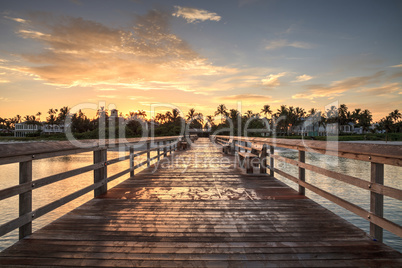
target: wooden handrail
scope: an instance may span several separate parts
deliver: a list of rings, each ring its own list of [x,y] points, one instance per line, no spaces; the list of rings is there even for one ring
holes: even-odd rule
[[[91,145],[84,148],[82,148],[67,141],[22,143],[4,144],[0,145],[0,165],[12,163],[20,163],[20,184],[0,190],[0,200],[19,195],[20,199],[19,204],[19,217],[8,222],[0,226],[0,236],[19,228],[20,239],[32,233],[32,221],[37,218],[91,191],[94,191],[94,197],[106,193],[107,189],[107,183],[120,177],[128,173],[132,176],[134,175],[134,170],[146,164],[149,166],[152,160],[159,159],[177,149],[177,142],[183,136],[169,136],[165,137],[121,139],[107,140],[102,141],[94,140],[78,141],[82,144]],[[37,209],[32,212],[32,191],[42,187],[90,171],[94,171],[94,183],[66,196]],[[32,181],[32,161],[40,159],[74,154],[93,151],[94,163],[87,166],[63,172]],[[122,157],[107,160],[107,147],[123,146],[129,147],[129,155]],[[130,160],[129,168],[122,171],[109,177],[107,175],[107,166],[126,160]],[[147,149],[142,151],[135,152],[133,145],[141,142],[146,143]],[[147,154],[147,160],[134,166],[134,158],[143,154]],[[157,156],[150,158],[150,151],[157,151]],[[154,148],[149,147],[152,142],[158,145]],[[159,146],[162,141],[163,145]]]
[[[99,150],[105,147],[110,147],[122,145],[135,144],[141,142],[157,142],[174,140],[178,138],[178,136],[165,136],[167,137],[144,138],[114,139],[101,141],[97,140],[78,140],[77,142],[84,146],[80,147],[69,141],[58,141],[36,142],[18,143],[0,144],[0,164],[4,164],[3,161],[10,159],[14,160],[14,162],[21,162],[14,158],[17,157],[22,157],[27,156],[31,159],[35,159],[59,156],[57,153],[63,153],[60,155],[65,155],[64,152],[72,152],[71,154],[76,153],[76,150],[81,152]],[[8,160],[7,163],[11,163]]]
[[[349,143],[302,140],[295,140],[268,138],[260,138],[238,137],[218,135],[211,138],[213,140],[219,140],[219,143],[226,142],[232,139],[235,147],[244,148],[240,143],[251,143],[268,145],[270,162],[269,166],[263,167],[270,169],[270,177],[276,173],[298,184],[300,194],[304,195],[306,188],[342,207],[369,221],[370,223],[370,235],[378,241],[382,241],[383,228],[401,237],[402,237],[402,226],[399,225],[383,217],[383,195],[402,201],[402,190],[383,185],[384,177],[384,164],[392,165],[402,167],[402,147],[391,145]],[[305,170],[309,170],[314,172],[361,188],[370,191],[370,211],[367,211],[360,207],[330,193],[321,189],[315,185],[305,182]],[[369,181],[358,178],[305,163],[305,151],[363,161],[371,162],[371,180]],[[282,170],[274,168],[274,159],[283,162],[299,167],[298,178]],[[299,160],[290,159],[285,157],[274,154],[274,148],[278,147],[296,150],[299,152]],[[268,162],[264,159],[264,163]]]
[[[276,147],[286,148],[301,151],[310,151],[314,150],[314,152],[329,155],[358,160],[379,163],[398,166],[402,166],[402,146],[398,146],[379,144],[371,144],[353,143],[345,142],[301,140],[289,139],[244,137],[236,137],[219,135],[214,137],[227,140],[232,139],[239,141],[264,144]]]

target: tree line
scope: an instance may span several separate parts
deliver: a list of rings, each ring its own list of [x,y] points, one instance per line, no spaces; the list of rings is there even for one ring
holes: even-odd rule
[[[248,128],[260,129],[265,128],[267,123],[275,125],[278,132],[290,135],[293,127],[300,125],[308,118],[319,126],[325,126],[329,124],[336,123],[341,126],[351,123],[358,127],[362,127],[363,131],[367,132],[373,121],[371,112],[367,109],[364,110],[357,108],[352,111],[344,104],[340,105],[339,107],[333,106],[325,111],[320,111],[314,108],[306,110],[300,107],[281,105],[275,112],[270,105],[265,105],[257,112],[248,109],[244,114],[235,109],[227,109],[225,104],[219,104],[213,115],[203,115],[192,108],[184,115],[177,109],[173,109],[164,113],[157,113],[152,119],[147,119],[147,114],[144,110],[132,111],[127,114],[120,113],[116,120],[119,118],[124,119],[125,125],[129,136],[133,136],[141,134],[145,124],[154,124],[155,131],[157,135],[175,135],[180,133],[182,123],[188,123],[191,128],[201,129],[208,128],[213,131],[224,128],[229,127],[236,129],[244,129],[246,122],[249,122]],[[101,115],[105,116],[106,127],[109,127],[110,119],[110,111],[102,108],[98,110],[95,117],[91,119],[86,116],[81,110],[71,115],[69,106],[65,106],[59,109],[50,108],[48,111],[45,123],[51,125],[64,123],[68,116],[71,121],[71,129],[75,133],[95,132],[99,127],[99,118]],[[394,132],[401,132],[401,122],[402,116],[400,111],[396,109],[375,123],[375,130],[381,131],[389,133]],[[12,118],[0,118],[0,129],[11,132],[15,127],[15,123],[25,122],[29,124],[42,124],[40,119],[42,114],[39,112],[34,115],[27,115],[23,117],[17,115]],[[119,126],[117,120],[115,126]],[[215,120],[217,116],[219,120]]]

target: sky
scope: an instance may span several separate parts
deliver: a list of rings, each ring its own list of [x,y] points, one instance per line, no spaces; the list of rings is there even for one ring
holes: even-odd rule
[[[270,105],[274,111],[281,105],[298,106],[308,110],[313,107],[323,111],[327,105],[334,103],[345,104],[352,110],[356,108],[369,109],[377,121],[395,109],[402,109],[402,1],[338,0],[291,1],[247,0],[216,1],[120,0],[113,1],[91,0],[26,1],[1,0],[0,8],[0,117],[33,115],[40,111],[44,120],[50,108],[70,107],[81,108],[89,114],[94,114],[97,107],[115,108],[124,114],[138,110],[163,112],[177,106],[185,115],[191,107],[205,115],[212,115],[219,104],[225,104],[228,109],[237,108],[246,111],[260,112],[264,104]]]

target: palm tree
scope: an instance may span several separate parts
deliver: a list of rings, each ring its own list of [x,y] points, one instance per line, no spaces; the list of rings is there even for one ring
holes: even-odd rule
[[[51,108],[51,110],[50,108],[48,112],[49,116],[48,118],[47,116],[47,122],[52,125],[55,124],[56,120],[56,116],[55,116],[58,110],[56,109]]]
[[[220,115],[221,115],[221,124],[222,122],[222,117],[224,117],[228,115],[227,109],[225,105],[224,104],[220,104],[217,108],[217,111],[215,112],[215,116]]]
[[[396,109],[389,114],[389,115],[393,121],[395,121],[396,124],[400,118],[401,119],[402,118],[402,114],[400,113],[398,109]]]
[[[356,124],[359,124],[360,122],[361,110],[360,108],[356,108],[352,113],[351,117],[352,121]]]
[[[174,122],[178,121],[181,117],[180,116],[180,111],[176,108],[172,110],[172,118],[173,122]]]
[[[38,116],[38,120],[40,123],[40,116],[43,114],[41,112],[37,112],[36,116]]]
[[[277,111],[274,115],[275,119],[275,120],[281,117],[284,118],[280,120],[277,126],[279,126],[284,132],[287,128],[289,121],[288,117],[289,111],[286,105],[281,105],[279,110],[278,108]]]
[[[272,118],[272,111],[270,107],[270,105],[265,105],[264,105],[262,110],[261,108],[261,113],[263,113],[266,117],[268,120],[267,115],[267,114],[271,115]]]
[[[17,114],[15,117],[15,121],[16,123],[20,123],[22,118],[21,116]]]
[[[338,109],[338,116],[339,124],[340,126],[345,125],[347,124],[350,119],[348,115],[348,106],[347,108],[346,104],[341,104],[339,108]]]
[[[365,109],[361,114],[359,121],[359,124],[362,126],[363,130],[364,131],[368,131],[369,127],[371,126],[372,118],[371,112],[367,109]]]
[[[60,108],[58,117],[57,118],[57,123],[64,123],[64,122],[66,118],[69,113],[70,109],[68,106],[63,106],[65,107]]]
[[[172,121],[173,116],[171,112],[169,111],[168,110],[165,114],[165,121],[169,122]]]
[[[308,115],[309,117],[314,115],[317,111],[317,109],[313,108],[311,108],[308,112],[309,114]]]
[[[210,127],[214,126],[214,116],[210,115],[208,115],[207,117],[206,115],[207,121],[205,125],[206,128],[208,124]]]
[[[196,113],[194,108],[192,108],[188,111],[187,118],[188,121],[192,121],[198,114]]]
[[[254,112],[253,114],[252,110],[248,110],[245,114],[246,118],[248,118],[248,119],[254,116]]]
[[[155,121],[161,124],[162,124],[163,121],[162,118],[164,115],[160,113],[156,113],[158,114],[155,116]]]
[[[143,110],[138,110],[137,114],[138,116],[143,118],[144,120],[146,117],[146,112]]]

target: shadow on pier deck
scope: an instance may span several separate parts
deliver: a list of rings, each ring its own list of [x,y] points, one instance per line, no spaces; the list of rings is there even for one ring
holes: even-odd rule
[[[402,267],[402,257],[400,253],[381,243],[372,241],[364,232],[272,177],[260,175],[246,175],[234,167],[234,156],[225,157],[208,139],[199,139],[189,151],[176,153],[173,158],[167,158],[122,183],[111,189],[105,194],[88,202],[26,238],[20,241],[0,254],[0,265],[7,267],[15,265],[19,267],[42,266],[56,267],[60,266],[121,267],[180,267],[184,266],[199,267],[271,267],[275,266],[288,267],[337,266]]]

